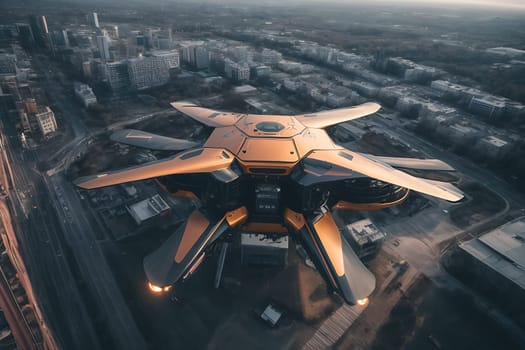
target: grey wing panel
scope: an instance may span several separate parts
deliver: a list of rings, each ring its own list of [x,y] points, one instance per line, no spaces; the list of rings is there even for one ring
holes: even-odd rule
[[[388,164],[394,167],[419,170],[426,170],[449,171],[453,171],[456,170],[446,163],[440,160],[436,159],[424,159],[406,158],[396,157],[374,156],[369,156],[369,157],[380,161]]]
[[[110,137],[110,139],[117,142],[139,147],[156,150],[169,151],[177,151],[184,150],[198,146],[198,143],[191,141],[173,138],[154,134],[138,130],[130,129],[125,129],[114,132]]]

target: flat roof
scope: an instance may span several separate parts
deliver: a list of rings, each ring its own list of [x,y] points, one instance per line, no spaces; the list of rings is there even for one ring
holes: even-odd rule
[[[509,143],[506,141],[491,135],[482,139],[484,141],[491,144],[492,145],[498,147],[502,147],[507,145]]]
[[[272,248],[283,249],[288,249],[288,236],[284,235],[274,238],[269,237],[264,234],[246,233],[241,234],[241,243],[244,247],[246,245]]]
[[[346,229],[352,237],[357,244],[363,245],[370,242],[375,242],[384,239],[387,235],[376,227],[370,220],[366,218],[352,223],[347,225]]]
[[[138,224],[163,212],[170,208],[164,199],[158,194],[131,205],[127,208],[129,213],[135,220]]]
[[[471,255],[497,272],[516,283],[525,290],[525,217],[521,217],[477,238],[461,244],[459,247]]]

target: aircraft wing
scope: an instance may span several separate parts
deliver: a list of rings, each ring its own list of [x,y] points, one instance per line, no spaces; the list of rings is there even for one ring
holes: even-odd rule
[[[299,228],[299,235],[302,241],[319,270],[325,278],[328,284],[332,286],[349,304],[356,304],[358,300],[366,298],[372,293],[375,288],[375,277],[364,265],[346,240],[341,234],[330,212],[327,212],[316,217],[303,218],[303,222],[295,226]]]
[[[234,113],[228,112],[223,112],[201,107],[198,106],[190,102],[182,101],[170,103],[175,109],[184,114],[208,126],[213,127],[218,127],[229,126],[234,125],[243,114]]]
[[[360,105],[352,107],[324,111],[303,115],[294,116],[297,120],[307,127],[318,128],[323,128],[340,123],[360,118],[377,112],[382,107],[376,103],[365,103]]]
[[[396,185],[419,192],[432,196],[454,202],[461,200],[463,196],[462,192],[458,189],[454,187],[454,191],[450,186],[444,186],[430,182],[424,179],[418,178],[396,169],[389,165],[375,158],[347,150],[322,150],[318,151],[313,151],[307,158],[334,164],[371,178]]]
[[[446,163],[440,160],[436,159],[421,159],[409,158],[395,157],[373,156],[367,155],[367,157],[386,163],[393,167],[420,170],[452,171],[456,170]]]
[[[130,145],[149,149],[167,151],[179,151],[195,147],[199,145],[198,143],[186,140],[178,139],[154,134],[138,130],[130,129],[125,129],[114,132],[110,137],[110,139],[117,142]]]
[[[191,275],[202,261],[205,253],[204,250],[224,233],[229,228],[235,227],[245,221],[247,217],[247,211],[245,207],[241,207],[234,210],[227,212],[221,219],[215,220],[207,216],[198,209],[194,210],[183,225],[162,244],[160,248],[144,258],[143,265],[145,273],[149,281],[154,285],[164,287],[172,284],[181,279],[185,279]]]
[[[153,284],[157,286],[167,286],[172,284],[183,278],[186,273],[193,268],[193,265],[198,265],[202,254],[205,247],[210,244],[227,230],[228,225],[224,217],[215,223],[197,209],[190,214],[188,219],[183,225],[162,244],[160,248],[144,258],[143,265],[147,279]]]
[[[211,172],[226,168],[231,164],[234,159],[233,155],[227,151],[222,149],[200,148],[201,149],[190,150],[169,158],[151,162],[127,168],[100,174],[82,177],[74,181],[75,185],[85,189],[91,189],[129,182],[176,174],[202,173]]]

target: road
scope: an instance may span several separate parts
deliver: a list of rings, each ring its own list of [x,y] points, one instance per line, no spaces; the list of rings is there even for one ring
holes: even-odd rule
[[[76,190],[71,183],[60,174],[56,174],[47,178],[45,182],[48,189],[53,195],[51,203],[61,218],[60,224],[64,232],[65,240],[71,249],[71,252],[82,275],[83,282],[87,286],[84,292],[91,307],[91,318],[101,320],[100,324],[95,325],[105,347],[109,346],[116,349],[145,349],[145,342],[122,296],[101,248],[99,244],[99,238],[94,227],[96,223],[87,217],[88,210],[83,206]]]
[[[61,238],[63,234],[58,225],[56,216],[49,206],[50,200],[44,186],[42,178],[35,168],[34,154],[30,151],[23,151],[17,143],[16,132],[7,125],[2,130],[9,133],[9,137],[2,136],[8,162],[10,166],[12,175],[11,181],[12,187],[10,192],[18,194],[11,197],[15,216],[13,224],[31,281],[44,314],[47,318],[51,328],[65,348],[92,349],[100,348],[93,326],[85,307],[77,285],[77,278],[70,269],[68,255],[64,253],[67,249],[64,245]],[[13,146],[9,140],[15,140]]]

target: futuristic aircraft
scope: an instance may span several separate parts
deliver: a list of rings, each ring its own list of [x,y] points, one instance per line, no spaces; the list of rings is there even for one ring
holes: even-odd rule
[[[201,206],[192,212],[185,223],[155,251],[144,258],[144,270],[150,284],[161,290],[189,277],[200,264],[215,242],[220,242],[225,231],[237,229],[243,232],[292,234],[302,243],[330,288],[342,296],[347,303],[352,304],[370,295],[375,287],[375,277],[363,264],[339,230],[331,213],[333,209],[372,210],[385,208],[402,203],[411,190],[453,202],[462,199],[463,193],[450,184],[418,178],[399,169],[407,169],[417,174],[427,171],[454,171],[450,166],[439,160],[373,156],[352,151],[338,145],[328,135],[324,128],[372,114],[380,110],[380,105],[373,103],[303,115],[260,115],[224,112],[203,108],[188,102],[175,102],[171,105],[182,113],[214,129],[204,144],[152,134],[136,130],[121,130],[112,135],[113,140],[130,145],[159,150],[183,151],[171,157],[120,170],[79,178],[74,183],[85,190],[154,178],[168,191],[176,196],[191,196],[200,200]]]

